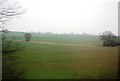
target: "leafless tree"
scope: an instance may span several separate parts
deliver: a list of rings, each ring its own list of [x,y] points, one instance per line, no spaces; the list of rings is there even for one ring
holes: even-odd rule
[[[6,27],[5,26],[6,22],[11,20],[11,19],[24,13],[26,11],[24,10],[23,10],[19,3],[12,0],[0,0],[0,31],[4,33],[2,33],[2,38],[5,39],[6,37],[5,38],[5,33],[9,32],[8,31]]]
[[[14,17],[20,15],[26,11],[24,10],[22,10],[22,8],[19,3],[15,2],[12,0],[0,0],[0,25],[1,23],[0,28],[4,30],[5,29],[4,24],[8,21],[12,19]]]
[[[22,47],[21,43],[16,42],[15,39],[13,39],[9,40],[6,36],[6,35],[8,31],[6,27],[4,25],[13,18],[25,12],[23,11],[21,6],[16,2],[15,2],[12,0],[0,0],[0,28],[2,32],[2,56],[3,54],[2,59],[2,79],[22,79],[24,78],[23,73],[24,75],[24,71],[20,70],[19,71],[19,67],[18,62],[16,65],[16,61],[18,58],[19,57],[15,56],[16,51],[18,51],[24,48]],[[11,59],[12,57],[12,61]]]
[[[30,40],[32,36],[30,33],[25,33],[24,38],[25,36],[26,41],[30,41]]]

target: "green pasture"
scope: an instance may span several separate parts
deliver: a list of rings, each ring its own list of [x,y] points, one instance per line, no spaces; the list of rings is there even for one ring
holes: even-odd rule
[[[47,34],[42,33],[44,34],[35,33],[31,33],[32,37],[31,40],[35,40],[47,42],[64,43],[62,44],[66,43],[64,44],[70,44],[68,43],[72,44],[76,44],[89,45],[102,45],[102,41],[100,39],[98,35],[79,35],[75,34],[77,35],[67,34],[69,35],[65,34],[49,34],[45,33]],[[10,32],[9,34],[8,32],[8,37],[12,38],[10,37],[15,38],[19,40],[25,40],[24,35],[24,33],[22,33]]]
[[[16,61],[20,64],[20,69],[24,69],[25,72],[24,77],[28,79],[113,79],[117,78],[118,64],[118,48],[116,47],[102,47],[102,43],[99,39],[99,36],[93,36],[65,35],[50,35],[36,34],[32,34],[32,40],[44,41],[48,42],[67,43],[81,45],[94,45],[98,47],[82,46],[67,46],[63,45],[41,44],[33,43],[24,41],[22,42],[25,47],[24,50],[17,52],[16,54],[20,59]],[[23,35],[24,34],[19,34],[19,36],[17,36],[17,40],[18,39],[24,40]]]
[[[68,46],[50,45],[40,44],[36,44],[27,42],[25,43],[26,47],[25,50],[18,53],[17,54],[21,59],[18,61],[21,63],[21,67],[25,69],[26,73],[26,78],[59,78],[57,79],[62,78],[116,78],[117,72],[117,48],[112,48],[94,47],[81,47],[71,46],[73,47]]]

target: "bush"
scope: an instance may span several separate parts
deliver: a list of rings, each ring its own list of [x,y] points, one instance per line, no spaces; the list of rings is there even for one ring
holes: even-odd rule
[[[16,39],[14,38],[8,38],[5,34],[3,39],[2,37],[2,79],[24,79],[24,72],[20,67],[20,65],[18,61],[20,59],[16,54],[17,51],[19,51],[23,50],[24,47],[21,42],[16,41]]]
[[[103,46],[110,47],[119,46],[118,41],[117,39],[119,38],[110,31],[105,31],[105,33],[104,31],[100,37],[101,40],[103,40]]]

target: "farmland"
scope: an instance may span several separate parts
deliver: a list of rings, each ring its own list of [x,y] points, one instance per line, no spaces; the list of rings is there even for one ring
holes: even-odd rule
[[[20,59],[16,62],[20,64],[19,68],[22,69],[24,69],[25,73],[24,75],[26,79],[115,79],[117,78],[118,64],[118,48],[116,47],[104,47],[102,46],[102,42],[97,35],[69,35],[61,34],[63,35],[51,34],[35,34],[37,33],[32,34],[32,38],[30,42],[26,42],[24,38],[23,33],[13,33],[9,34],[9,37],[13,36],[17,39],[23,41],[19,41],[26,47],[21,51],[18,51],[16,54]],[[58,44],[50,44],[31,42],[33,41],[43,42],[60,43]],[[75,44],[73,45],[64,45],[66,44]],[[80,46],[75,46],[75,45],[79,45]]]

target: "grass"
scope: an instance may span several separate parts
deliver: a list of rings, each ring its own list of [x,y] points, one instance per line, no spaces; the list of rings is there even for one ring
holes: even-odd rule
[[[22,51],[17,52],[17,56],[22,59],[20,59],[16,61],[20,64],[20,68],[24,69],[25,73],[25,78],[28,79],[115,79],[117,78],[118,64],[118,58],[117,60],[118,55],[118,51],[117,47],[102,47],[101,45],[101,41],[100,41],[98,36],[88,36],[70,35],[67,36],[63,35],[52,35],[32,34],[32,40],[44,41],[48,42],[67,43],[77,44],[88,45],[95,45],[99,47],[78,46],[68,46],[56,45],[44,44],[40,44],[28,42],[23,42],[24,46],[25,44],[25,49]],[[21,34],[17,36],[20,38],[20,36],[22,40],[24,40]]]
[[[26,73],[26,78],[35,78],[33,79],[40,78],[56,78],[60,79],[65,78],[71,79],[72,78],[116,78],[117,72],[117,49],[115,48],[111,48],[95,47],[89,48],[91,47],[77,47],[73,46],[73,47],[68,46],[50,45],[41,44],[25,43],[26,44],[26,48],[25,50],[18,53],[18,54],[21,59],[21,60],[18,61],[21,63],[21,67],[22,67],[25,69]],[[106,77],[109,75],[114,76],[112,77]]]

